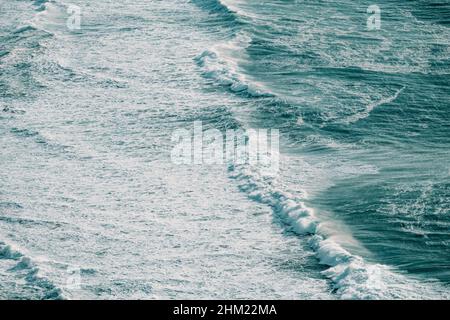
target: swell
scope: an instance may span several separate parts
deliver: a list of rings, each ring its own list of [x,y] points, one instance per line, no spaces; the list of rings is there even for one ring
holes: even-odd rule
[[[66,29],[67,10],[67,6],[64,4],[56,1],[50,0],[42,0],[38,1],[35,1],[34,4],[36,12],[35,16],[31,23],[35,27],[41,30],[49,33],[54,35],[58,32],[62,31]]]
[[[249,80],[239,69],[239,59],[245,60],[245,51],[252,39],[244,32],[241,32],[228,42],[216,45],[205,51],[195,58],[196,63],[202,70],[202,74],[205,78],[212,79],[215,84],[225,87],[234,93],[254,97],[274,97],[274,95],[260,84],[254,81]]]
[[[322,127],[328,123],[327,119],[316,110],[301,108],[274,92],[266,85],[247,73],[241,66],[241,65],[250,63],[251,58],[247,55],[247,50],[252,44],[253,39],[248,31],[244,28],[230,31],[231,35],[229,40],[218,43],[205,50],[194,59],[203,77],[210,80],[213,85],[223,88],[237,95],[249,98],[262,98],[263,100],[258,106],[258,116],[269,118],[273,121],[278,121],[285,122],[287,119],[292,124],[296,123],[300,116],[305,127],[312,125],[318,124]],[[285,128],[285,123],[280,124]]]
[[[244,32],[244,28],[247,23],[243,17],[227,3],[221,0],[193,0],[192,2],[203,10],[208,12],[211,19],[217,16],[220,29],[211,28],[211,25],[216,25],[217,21],[212,20],[206,22],[206,26],[209,32],[213,31],[218,34],[222,34],[225,30],[225,38],[230,40],[220,43],[204,51],[195,58],[196,63],[202,70],[202,75],[206,78],[210,79],[218,85],[226,87],[234,93],[247,94],[251,96],[265,95],[245,79],[245,76],[238,69],[238,62],[239,58],[244,58],[245,50],[251,42],[251,38]]]
[[[222,0],[192,0],[193,3],[203,10],[207,11],[211,14],[216,15],[220,17],[224,23],[228,24],[229,27],[234,27],[245,24],[244,18],[240,15],[238,11],[224,1]]]

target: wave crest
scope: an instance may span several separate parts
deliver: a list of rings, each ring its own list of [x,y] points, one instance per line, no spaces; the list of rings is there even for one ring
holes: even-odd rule
[[[262,85],[251,81],[240,71],[239,62],[245,59],[245,50],[249,45],[252,39],[244,33],[240,33],[231,41],[227,43],[217,45],[210,49],[205,51],[194,59],[203,71],[202,73],[205,78],[213,79],[216,84],[224,86],[233,92],[243,94],[252,97],[273,97],[274,95],[263,87]]]
[[[351,253],[331,237],[321,231],[321,221],[315,214],[313,209],[307,207],[301,199],[280,189],[275,177],[264,176],[257,170],[247,165],[240,166],[230,166],[230,176],[237,181],[240,189],[247,194],[249,198],[272,207],[273,211],[286,226],[288,230],[302,236],[309,236],[309,244],[321,264],[329,267],[321,273],[332,281],[334,290],[343,299],[429,299],[449,297],[448,290],[436,282],[424,282],[406,276],[387,266],[368,262],[361,257]]]
[[[4,259],[17,261],[17,264],[8,270],[9,272],[13,272],[24,279],[29,286],[40,288],[43,292],[42,299],[49,300],[59,300],[64,299],[62,295],[62,290],[56,286],[46,278],[40,275],[38,266],[34,263],[30,257],[26,256],[16,248],[10,245],[0,242],[0,259]]]

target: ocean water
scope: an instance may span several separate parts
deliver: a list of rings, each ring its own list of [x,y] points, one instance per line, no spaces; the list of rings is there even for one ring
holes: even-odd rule
[[[90,1],[80,0],[0,0],[0,226],[0,298],[5,299],[232,299],[450,299],[450,3],[443,1],[378,1],[381,20],[380,30],[367,30],[369,1],[245,0]],[[266,176],[250,165],[178,165],[171,161],[172,133],[179,128],[192,128],[194,121],[201,121],[205,128],[228,129],[266,128],[280,130],[280,170],[276,176]],[[67,28],[73,6],[80,9],[80,29]]]

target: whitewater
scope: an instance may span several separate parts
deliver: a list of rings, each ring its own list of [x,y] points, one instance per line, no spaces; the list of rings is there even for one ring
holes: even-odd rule
[[[368,32],[366,25],[368,2],[302,1],[205,0],[135,1],[11,1],[0,0],[0,124],[2,153],[0,157],[0,299],[417,299],[448,299],[450,295],[449,251],[450,204],[450,116],[449,5],[433,6],[419,0],[397,5],[381,0],[382,29]],[[179,165],[170,160],[174,130],[191,128],[199,120],[207,130],[263,128],[281,130],[279,173],[267,176],[251,165]],[[81,27],[73,31],[67,28],[71,5],[81,9]]]

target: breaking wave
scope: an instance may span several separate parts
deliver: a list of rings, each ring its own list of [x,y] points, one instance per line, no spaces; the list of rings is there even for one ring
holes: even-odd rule
[[[331,236],[322,231],[320,217],[317,216],[312,208],[307,207],[302,199],[282,190],[275,177],[262,175],[259,169],[245,166],[230,166],[230,177],[237,181],[241,191],[245,192],[249,198],[269,206],[273,209],[274,214],[282,221],[289,230],[300,236],[309,236],[308,242],[320,263],[328,267],[322,274],[332,281],[334,291],[343,299],[424,299],[449,298],[448,290],[436,282],[424,282],[408,277],[385,265],[366,262],[362,257],[352,254]]]

